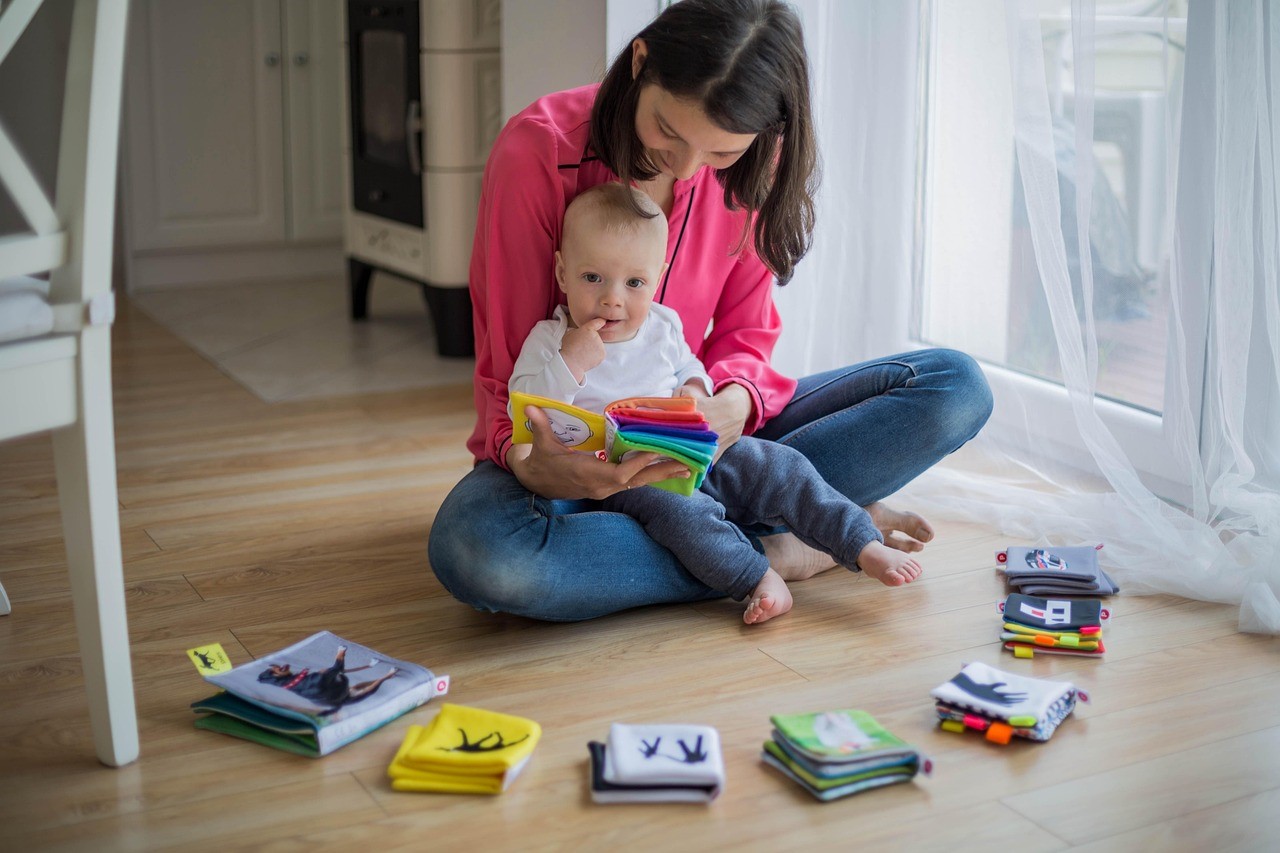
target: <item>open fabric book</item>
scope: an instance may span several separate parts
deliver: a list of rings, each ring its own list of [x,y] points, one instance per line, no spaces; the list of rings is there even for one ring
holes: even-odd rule
[[[637,452],[654,452],[685,464],[693,475],[688,478],[674,478],[655,483],[655,487],[687,496],[701,486],[712,464],[718,439],[697,407],[696,400],[689,397],[638,397],[616,401],[606,406],[603,413],[596,413],[557,400],[513,391],[510,400],[514,443],[532,443],[533,436],[524,411],[526,406],[533,405],[543,409],[547,414],[557,438],[568,447],[597,454],[611,462],[618,462]]]
[[[375,651],[323,631],[279,651],[221,673],[206,676],[206,680],[226,691],[191,704],[192,710],[208,713],[195,721],[196,728],[216,731],[310,757],[320,757],[357,739],[448,690],[449,676],[438,676],[420,665],[385,657]]]

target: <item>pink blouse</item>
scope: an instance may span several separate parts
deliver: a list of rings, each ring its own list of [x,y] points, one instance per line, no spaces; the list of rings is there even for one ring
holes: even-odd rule
[[[512,430],[507,411],[509,378],[526,336],[537,322],[549,318],[564,298],[554,279],[554,252],[560,243],[562,218],[569,202],[584,188],[618,179],[588,148],[590,112],[598,85],[543,96],[509,121],[496,140],[485,170],[470,269],[470,293],[473,304],[477,362],[474,389],[478,420],[467,446],[478,461],[487,458],[504,467]],[[667,252],[669,268],[654,299],[679,312],[690,347],[703,362],[717,389],[733,382],[750,392],[754,406],[743,433],[753,433],[790,401],[797,383],[772,369],[769,358],[782,326],[772,299],[772,275],[751,247],[750,234],[738,254],[733,251],[742,239],[745,212],[727,210],[712,168],[703,166],[690,180],[675,182]]]

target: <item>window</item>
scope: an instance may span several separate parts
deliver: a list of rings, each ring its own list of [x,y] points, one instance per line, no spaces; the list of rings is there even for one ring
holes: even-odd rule
[[[1151,440],[1160,435],[1167,379],[1172,182],[1177,160],[1187,0],[1140,3],[1099,0],[1094,21],[1093,90],[1076,93],[1070,3],[1065,0],[1038,0],[1038,41],[1044,76],[1036,91],[1019,88],[1019,104],[1048,100],[1063,236],[1076,316],[1085,323],[1083,264],[1092,272],[1092,313],[1096,331],[1098,408],[1141,470],[1174,479]],[[1078,445],[1075,429],[1055,429],[1054,421],[1071,418],[1053,318],[1043,291],[1017,160],[1006,3],[1001,0],[926,4],[922,17],[923,106],[918,181],[916,253],[911,334],[922,345],[956,347],[982,360],[997,390],[1015,388],[1024,407],[1016,417],[1046,440]],[[1086,169],[1092,181],[1087,257],[1076,231],[1077,182]],[[1093,139],[1077,169],[1076,104],[1093,110]]]

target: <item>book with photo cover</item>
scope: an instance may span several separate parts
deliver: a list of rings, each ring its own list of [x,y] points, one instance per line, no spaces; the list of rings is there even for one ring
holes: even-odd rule
[[[206,680],[225,691],[191,704],[192,710],[205,713],[194,721],[197,728],[219,732],[309,757],[321,757],[361,737],[448,690],[449,679],[419,665],[391,658],[324,630],[279,651],[221,673],[206,675]]]
[[[563,444],[576,450],[594,452],[615,464],[636,452],[653,452],[685,464],[691,472],[690,478],[672,478],[651,485],[678,494],[689,495],[701,486],[714,458],[718,440],[692,397],[638,397],[616,401],[606,406],[603,413],[597,413],[558,400],[520,392],[511,392],[509,409],[512,414],[513,444],[532,443],[533,435],[524,413],[526,406],[533,405],[543,409],[550,421],[555,435]]]

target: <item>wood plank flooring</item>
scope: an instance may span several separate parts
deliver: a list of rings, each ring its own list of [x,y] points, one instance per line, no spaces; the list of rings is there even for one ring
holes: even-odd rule
[[[944,523],[925,555],[923,580],[896,591],[838,570],[794,586],[796,609],[783,619],[748,629],[733,602],[643,609],[582,624],[556,625],[478,613],[448,597],[429,570],[424,547],[437,506],[471,463],[462,445],[473,421],[469,387],[267,405],[233,382],[125,301],[115,331],[116,420],[121,514],[142,755],[135,765],[112,771],[93,758],[64,560],[49,437],[41,436],[0,444],[0,577],[14,600],[14,613],[0,619],[0,850],[300,849],[321,848],[516,850],[903,849],[1276,850],[1280,823],[1280,640],[1238,634],[1235,609],[1166,597],[1117,597],[1106,661],[1040,658],[1017,662],[998,648],[995,606],[1003,591],[990,559],[1005,537],[982,527]],[[499,797],[434,796],[391,792],[384,771],[407,724],[432,719],[436,702],[321,760],[309,760],[193,728],[189,703],[208,694],[184,650],[218,641],[239,664],[322,629],[453,675],[452,701],[528,716],[543,724],[545,735],[523,777]],[[935,758],[935,776],[827,804],[817,803],[757,760],[771,713],[861,707]],[[695,722],[717,726],[725,746],[729,785],[711,805],[592,806],[586,784],[586,741],[604,737],[610,721]],[[1093,695],[1046,745],[1018,742],[1003,748],[936,729],[928,692],[968,660],[1078,682]]]

